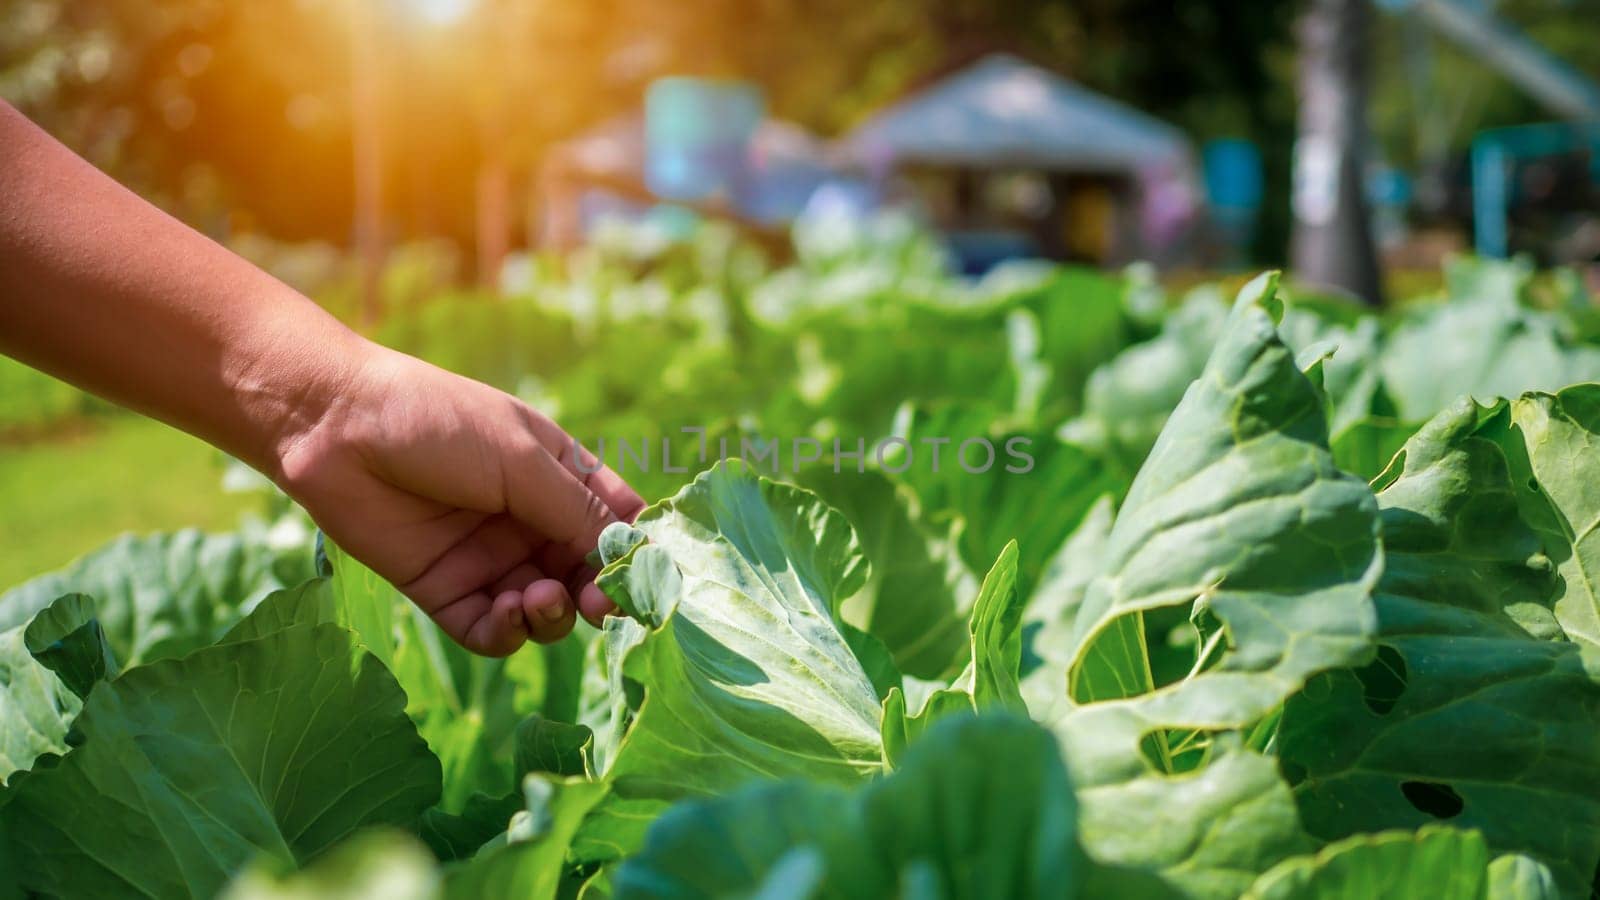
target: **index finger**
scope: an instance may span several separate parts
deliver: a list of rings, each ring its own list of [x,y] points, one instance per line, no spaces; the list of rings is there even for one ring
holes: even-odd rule
[[[551,419],[529,408],[528,425],[537,440],[554,454],[559,462],[604,503],[619,520],[631,523],[645,507],[643,499],[621,477]]]

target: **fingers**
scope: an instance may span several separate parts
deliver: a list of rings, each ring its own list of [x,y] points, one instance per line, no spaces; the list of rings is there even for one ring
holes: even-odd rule
[[[532,563],[525,563],[516,567],[498,581],[490,593],[498,596],[507,591],[518,593],[530,637],[540,643],[550,643],[567,636],[575,622],[575,604],[567,588],[560,580],[547,577],[541,569]]]
[[[617,519],[631,523],[645,506],[644,501],[616,472],[609,468],[552,420],[536,411],[529,409],[526,421],[528,427],[540,444],[550,450],[565,469],[609,507]]]
[[[578,450],[582,464],[578,469],[579,479],[608,505],[619,520],[632,523],[645,506],[643,499],[615,472],[608,466],[604,465],[586,449],[579,446]]]
[[[548,644],[569,634],[579,614],[598,628],[616,608],[593,583],[594,573],[582,565],[585,555],[594,549],[602,530],[615,521],[634,519],[645,506],[640,496],[547,418],[523,407],[525,430],[500,444],[502,456],[498,468],[504,513],[490,515],[436,559],[421,574],[400,588],[451,637],[473,652],[496,657],[510,654],[529,639]]]
[[[556,464],[582,490],[575,490],[564,480],[551,490],[552,503],[566,505],[544,511],[547,516],[559,517],[563,522],[559,531],[544,531],[557,546],[564,545],[570,550],[570,557],[553,547],[546,552],[560,558],[564,571],[566,562],[575,562],[595,548],[601,530],[614,521],[633,522],[645,506],[643,499],[614,471],[606,466],[551,420],[529,409],[525,423],[543,448],[554,448]],[[576,611],[595,628],[602,628],[605,616],[616,613],[617,608],[593,582],[594,572],[586,570],[570,582],[570,594],[577,597]],[[534,500],[528,500],[523,508],[528,512],[525,521],[537,528],[542,528],[540,522],[532,521]],[[529,469],[530,475],[551,478],[548,465],[541,474]],[[524,486],[529,495],[536,492],[534,484]]]
[[[473,652],[490,656],[503,656],[513,652],[530,638],[543,643],[559,640],[571,630],[576,617],[576,605],[565,586],[528,558],[534,550],[522,525],[508,516],[490,517],[438,559],[423,574],[401,589],[452,638]]]
[[[477,591],[447,604],[430,615],[442,630],[471,652],[490,657],[505,657],[525,644],[530,634],[519,592],[507,591],[492,600],[487,592]]]
[[[530,584],[518,594],[524,618],[528,624],[531,638],[542,644],[552,643],[561,639],[569,633],[575,624],[574,604],[564,585],[554,579],[541,579]]]
[[[488,590],[490,597],[496,596],[495,584],[528,558],[530,550],[526,535],[516,521],[506,516],[488,517],[447,550],[414,580],[400,586],[400,590],[430,614],[450,602],[478,590]]]
[[[544,447],[540,447],[505,461],[507,506],[509,514],[552,543],[569,547],[574,558],[580,558],[596,546],[600,532],[608,525],[620,519],[615,511]]]
[[[566,588],[560,581],[546,577],[532,564],[516,566],[488,590],[475,590],[430,610],[430,616],[443,631],[471,652],[490,657],[503,657],[515,652],[530,638],[540,643],[551,643],[562,639],[571,631],[576,619],[576,606]]]
[[[577,610],[589,624],[597,628],[604,628],[603,620],[606,616],[618,613],[617,607],[592,580],[580,589],[577,601]]]

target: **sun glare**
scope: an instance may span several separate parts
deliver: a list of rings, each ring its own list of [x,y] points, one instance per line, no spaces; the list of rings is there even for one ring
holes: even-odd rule
[[[475,4],[475,0],[403,0],[402,5],[418,17],[429,24],[443,26],[457,23],[467,15]]]

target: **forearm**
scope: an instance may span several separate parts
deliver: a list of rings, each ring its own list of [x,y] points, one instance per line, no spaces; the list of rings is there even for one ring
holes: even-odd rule
[[[371,345],[295,291],[137,197],[57,143],[4,103],[0,103],[0,351],[105,397],[194,433],[273,476],[284,444],[311,426],[370,352]]]

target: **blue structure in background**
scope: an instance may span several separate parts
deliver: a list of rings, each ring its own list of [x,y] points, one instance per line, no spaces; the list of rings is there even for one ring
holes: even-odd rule
[[[1587,149],[1589,155],[1591,179],[1600,184],[1600,122],[1575,124],[1555,123],[1508,127],[1481,132],[1474,140],[1471,153],[1474,238],[1476,253],[1490,257],[1505,257],[1509,252],[1508,213],[1512,200],[1512,181],[1518,161]]]
[[[1252,141],[1235,138],[1210,140],[1202,149],[1202,163],[1205,186],[1212,217],[1222,232],[1233,253],[1234,261],[1241,262],[1254,236],[1256,223],[1264,194],[1264,178],[1260,151]]]
[[[733,205],[743,216],[763,225],[778,226],[792,221],[805,209],[813,194],[834,176],[833,172],[821,162],[807,159],[772,159],[752,158],[733,188]]]
[[[750,140],[765,115],[764,102],[758,89],[751,84],[684,77],[671,77],[652,82],[645,96],[645,184],[661,199],[687,201],[703,200],[721,192],[732,192],[744,173]]]
[[[1209,141],[1202,150],[1203,166],[1208,198],[1213,207],[1240,209],[1258,209],[1264,193],[1264,184],[1260,152],[1253,142],[1237,138],[1225,138]]]

